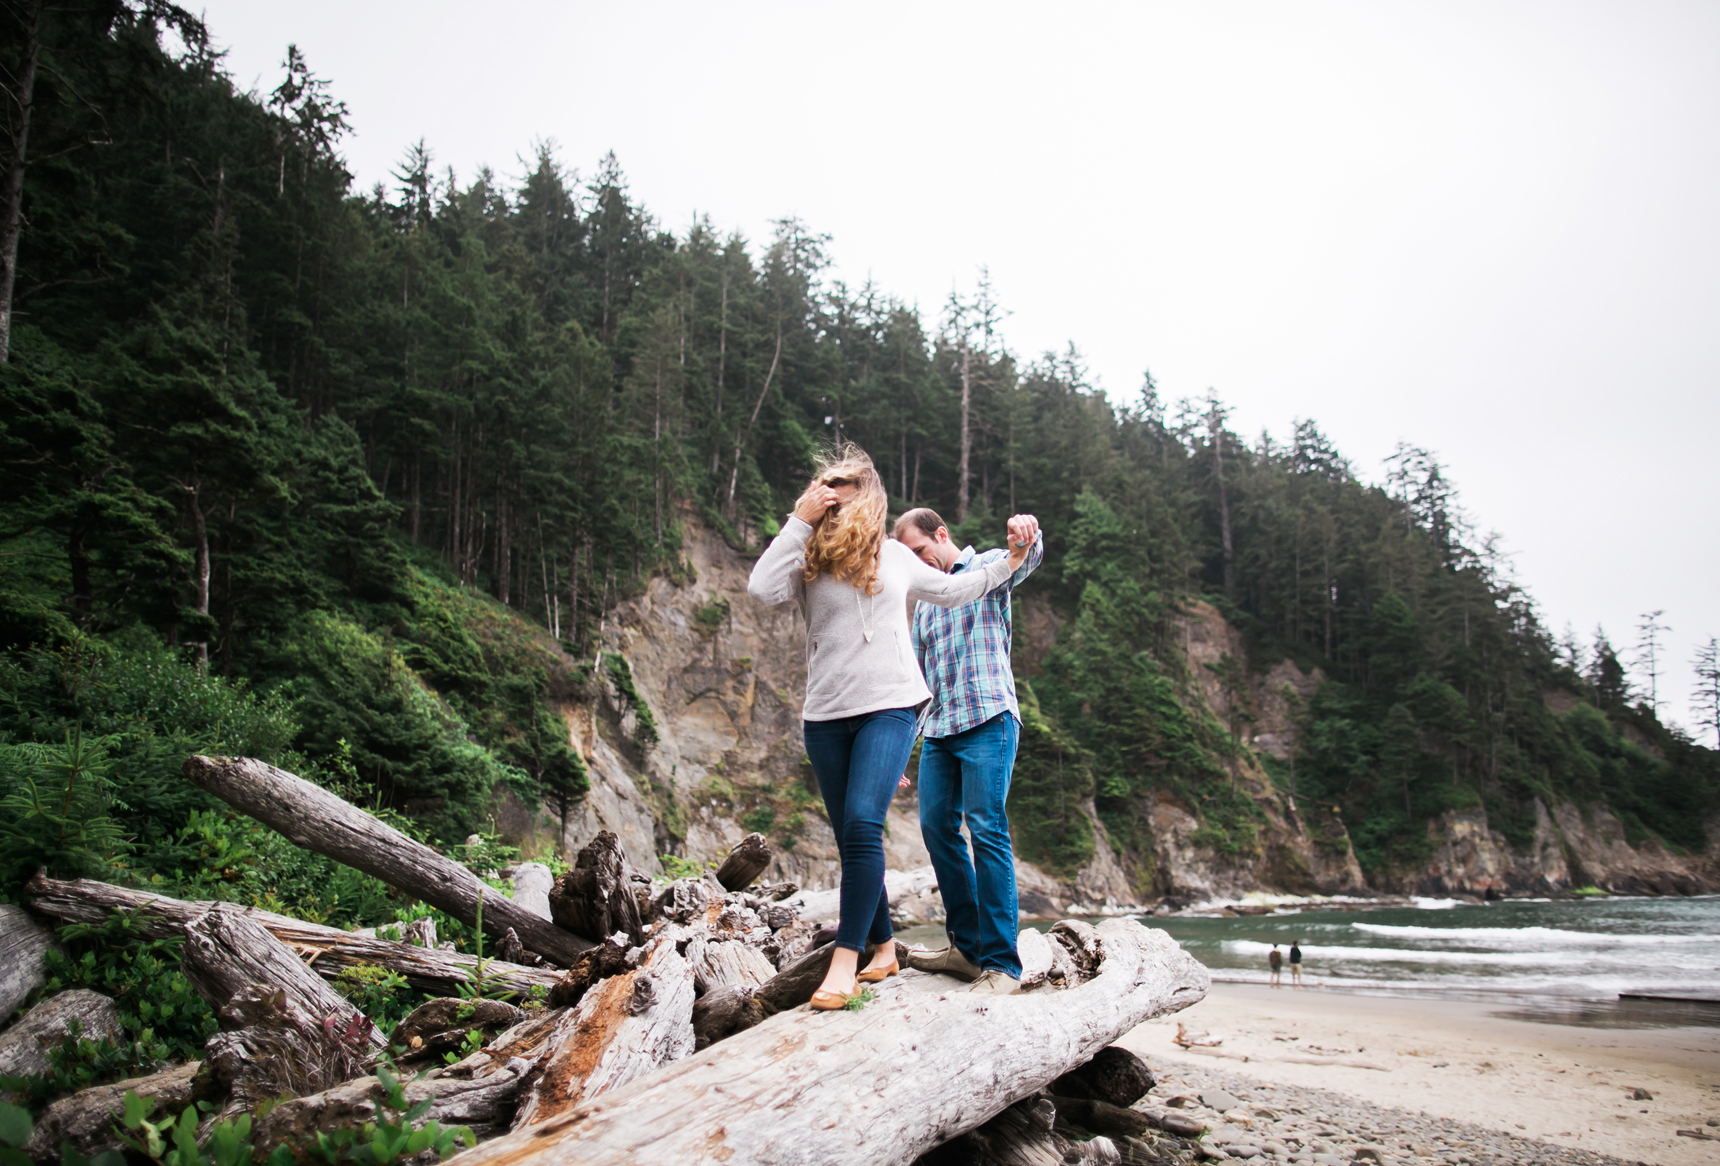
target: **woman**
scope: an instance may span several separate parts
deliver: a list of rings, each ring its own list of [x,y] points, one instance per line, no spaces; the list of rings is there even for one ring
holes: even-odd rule
[[[917,599],[949,608],[971,602],[1003,582],[1022,562],[1028,549],[1020,546],[981,569],[949,576],[921,562],[904,544],[884,538],[888,496],[870,458],[856,446],[844,445],[825,458],[782,530],[752,570],[748,594],[768,606],[796,602],[807,624],[804,742],[839,846],[841,869],[839,925],[830,969],[811,1003],[816,1010],[840,1009],[863,982],[877,982],[898,971],[885,891],[882,834],[887,808],[912,752],[918,709],[931,699],[910,646],[908,613]],[[863,947],[873,950],[865,971],[857,971]]]

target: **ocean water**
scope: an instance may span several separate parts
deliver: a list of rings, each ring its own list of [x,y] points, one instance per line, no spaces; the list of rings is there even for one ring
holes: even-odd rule
[[[1597,898],[1574,901],[1510,900],[1481,905],[1447,900],[1415,900],[1415,905],[1356,909],[1309,908],[1262,917],[1186,917],[1154,920],[1211,970],[1215,980],[1266,983],[1270,945],[1301,941],[1305,986],[1391,995],[1447,995],[1495,1001],[1531,1017],[1605,1024],[1720,1024],[1720,895],[1685,898]],[[1619,1001],[1622,993],[1708,999],[1712,1004]]]
[[[1193,915],[1142,920],[1149,926],[1164,928],[1221,981],[1268,983],[1267,955],[1274,942],[1285,952],[1298,939],[1304,952],[1304,985],[1309,989],[1406,996],[1442,996],[1495,1002],[1510,1015],[1555,1022],[1635,1027],[1720,1024],[1720,895],[1684,898],[1601,898],[1553,901],[1513,900],[1482,905],[1423,898],[1408,906],[1288,908],[1269,916],[1230,917]],[[1621,993],[1711,999],[1714,1003],[1620,1001]],[[946,942],[941,928],[917,928],[901,938],[934,946]]]

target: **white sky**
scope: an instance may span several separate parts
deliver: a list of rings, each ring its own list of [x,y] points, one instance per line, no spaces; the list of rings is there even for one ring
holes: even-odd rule
[[[1499,529],[1552,628],[1605,626],[1616,645],[1632,642],[1639,613],[1660,607],[1672,629],[1661,693],[1672,718],[1685,721],[1693,644],[1720,631],[1720,547],[1713,507],[1720,370],[1720,6],[1710,2],[1166,3],[1097,4],[491,3],[211,0],[205,13],[240,85],[272,89],[290,40],[349,105],[357,131],[345,151],[363,186],[385,178],[407,144],[421,138],[466,181],[481,163],[513,176],[536,138],[553,138],[585,176],[613,148],[638,195],[666,226],[681,231],[696,212],[758,240],[788,213],[830,236],[838,275],[916,302],[931,315],[986,264],[1006,309],[1005,339],[1023,357],[1075,341],[1114,400],[1132,400],[1148,367],[1169,399],[1217,389],[1241,433],[1286,435],[1293,417],[1315,418],[1370,479],[1400,438],[1437,451],[1482,530]]]

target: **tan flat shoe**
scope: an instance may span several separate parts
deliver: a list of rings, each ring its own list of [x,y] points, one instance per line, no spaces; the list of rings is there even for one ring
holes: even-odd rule
[[[901,969],[898,962],[894,957],[889,964],[883,967],[871,968],[858,973],[856,978],[859,983],[879,983],[888,977],[897,975]]]
[[[841,1010],[845,1008],[849,998],[839,993],[819,989],[813,993],[810,1002],[810,1007],[814,1010],[826,1011]]]

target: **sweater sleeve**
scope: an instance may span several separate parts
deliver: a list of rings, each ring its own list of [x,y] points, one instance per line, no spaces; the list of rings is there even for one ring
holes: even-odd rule
[[[957,574],[946,574],[927,565],[900,543],[891,543],[902,550],[900,557],[908,574],[909,598],[947,608],[958,607],[978,599],[1007,580],[1011,574],[1007,555]]]
[[[813,527],[797,517],[790,516],[779,533],[754,566],[748,580],[748,593],[755,600],[768,606],[776,606],[802,598],[804,590],[802,573],[805,563],[805,546]]]

